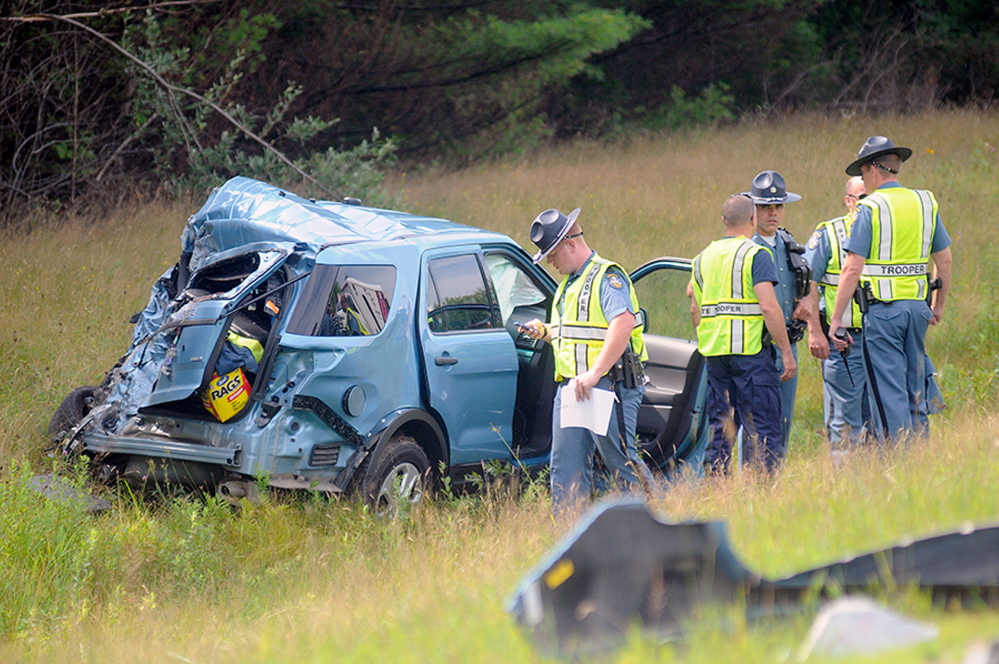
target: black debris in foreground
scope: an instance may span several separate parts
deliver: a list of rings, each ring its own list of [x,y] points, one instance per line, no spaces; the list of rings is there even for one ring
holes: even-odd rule
[[[507,609],[544,649],[566,655],[609,649],[620,642],[635,623],[657,638],[677,638],[696,620],[698,608],[710,604],[744,602],[749,618],[797,612],[804,601],[913,585],[931,593],[934,601],[966,605],[999,604],[999,527],[970,528],[917,540],[906,541],[889,548],[846,559],[777,580],[766,579],[746,568],[732,551],[723,522],[666,523],[657,518],[640,501],[607,502],[594,507],[570,536],[527,576]]]

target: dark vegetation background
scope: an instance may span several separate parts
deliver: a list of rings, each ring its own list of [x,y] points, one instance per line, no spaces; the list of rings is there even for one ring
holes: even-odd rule
[[[650,131],[675,131],[804,109],[843,113],[907,112],[943,105],[993,105],[999,85],[999,4],[986,0],[743,0],[601,1],[585,0],[305,0],[280,4],[264,0],[178,0],[146,4],[52,0],[7,0],[0,21],[0,228],[31,226],[43,211],[52,216],[98,210],[136,196],[200,194],[234,174],[249,175],[322,197],[352,195],[380,205],[382,174],[393,165],[458,167],[514,151],[525,151],[576,137],[622,137]]]

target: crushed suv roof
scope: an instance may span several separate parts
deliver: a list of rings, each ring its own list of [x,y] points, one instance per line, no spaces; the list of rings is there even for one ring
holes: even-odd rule
[[[295,243],[298,249],[314,254],[323,246],[364,241],[388,241],[410,237],[458,231],[472,233],[479,237],[490,232],[448,221],[387,210],[380,210],[341,203],[309,200],[262,182],[243,177],[235,177],[214,191],[199,211],[190,218],[182,236],[183,250],[191,254],[190,269],[196,272],[206,261],[235,248],[245,248],[256,243]]]

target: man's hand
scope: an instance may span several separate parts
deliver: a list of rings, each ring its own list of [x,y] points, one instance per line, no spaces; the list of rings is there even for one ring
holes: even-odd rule
[[[824,338],[820,331],[815,329],[810,324],[809,328],[808,343],[809,350],[814,357],[821,360],[828,359],[830,352],[830,345],[828,340]]]
[[[845,334],[845,339],[836,338],[836,331],[842,327],[841,323],[835,318],[830,324],[828,336],[831,342],[836,349],[841,352],[845,351],[853,342],[852,336],[848,333]]]
[[[792,380],[795,376],[797,372],[797,364],[793,354],[790,350],[781,353],[783,371],[780,377],[781,382],[786,382]]]
[[[537,319],[534,319],[521,326],[520,330],[530,338],[533,339],[540,339],[551,342],[549,328],[541,321]]]
[[[818,284],[812,280],[809,293],[797,303],[792,318],[806,321],[808,328],[808,346],[812,355],[821,360],[828,358],[829,354],[829,345],[821,334],[821,321],[818,309]]]
[[[597,375],[594,370],[590,370],[579,375],[572,379],[571,384],[575,392],[577,401],[585,401],[589,399],[591,389],[597,384],[602,375]]]
[[[809,305],[808,296],[798,301],[795,307],[792,315],[792,319],[802,320],[810,323],[812,316],[812,311]]]

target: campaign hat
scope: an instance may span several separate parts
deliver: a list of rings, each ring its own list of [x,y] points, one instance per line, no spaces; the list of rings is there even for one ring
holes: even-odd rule
[[[862,176],[861,165],[875,160],[880,156],[891,153],[897,154],[904,163],[912,154],[912,149],[905,147],[897,146],[886,136],[876,135],[868,138],[858,153],[858,157],[846,169],[847,174],[853,176]]]
[[[801,196],[795,193],[788,192],[784,178],[777,171],[765,170],[758,174],[753,180],[751,190],[742,194],[752,199],[755,204],[760,205],[780,204],[794,202],[801,200]]]
[[[552,208],[544,211],[538,215],[532,223],[530,231],[530,238],[540,251],[534,255],[532,259],[534,263],[539,263],[565,238],[581,211],[580,207],[575,209],[567,215],[556,209]]]

